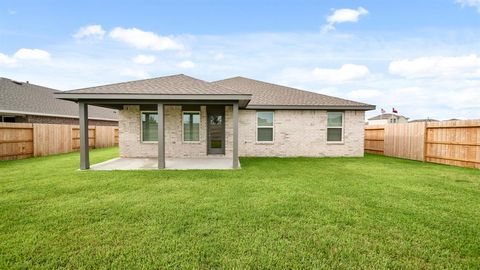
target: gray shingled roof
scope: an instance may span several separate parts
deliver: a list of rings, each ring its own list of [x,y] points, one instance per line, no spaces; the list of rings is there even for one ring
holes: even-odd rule
[[[167,95],[171,94],[182,95],[209,94],[218,95],[241,94],[238,91],[216,84],[197,79],[183,74],[167,76],[149,79],[139,80],[119,83],[80,89],[66,91],[63,93],[82,94],[158,94]]]
[[[234,89],[245,94],[252,94],[252,97],[247,107],[262,106],[314,106],[337,107],[375,107],[371,105],[339,98],[321,94],[293,88],[241,77],[234,77],[232,78],[216,81],[214,83]]]
[[[28,83],[18,82],[5,78],[0,78],[0,112],[5,111],[15,111],[22,112],[26,114],[43,114],[63,116],[78,117],[79,111],[78,105],[72,102],[54,98],[54,93],[62,92],[57,90]],[[89,106],[89,114],[91,119],[104,119],[117,120],[117,115],[115,110],[93,106]]]
[[[120,83],[73,90],[63,92],[57,97],[69,100],[92,99],[98,98],[105,99],[142,99],[144,95],[149,99],[154,99],[161,95],[168,99],[169,98],[164,96],[180,96],[188,98],[195,95],[215,95],[236,98],[235,95],[243,95],[242,100],[243,106],[247,105],[247,108],[306,108],[351,109],[365,110],[374,109],[373,105],[352,101],[316,93],[246,78],[238,77],[212,82],[208,82],[194,78],[182,74]]]

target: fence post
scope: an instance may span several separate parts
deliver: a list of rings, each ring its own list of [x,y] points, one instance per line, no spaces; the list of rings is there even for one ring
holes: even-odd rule
[[[428,138],[428,132],[427,125],[428,127],[428,123],[427,120],[424,124],[424,141],[423,158],[423,162],[426,162],[427,160],[427,154]]]
[[[96,149],[96,141],[97,143],[96,137],[97,133],[96,135],[97,131],[96,133],[96,126],[94,126],[93,131],[93,149]]]
[[[35,157],[37,156],[37,152],[35,147],[36,143],[35,144],[36,135],[36,131],[35,124],[32,123],[32,152],[33,152],[32,156]]]

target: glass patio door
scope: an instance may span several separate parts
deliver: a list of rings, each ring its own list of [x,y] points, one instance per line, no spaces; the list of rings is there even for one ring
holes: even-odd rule
[[[225,154],[225,106],[207,106],[207,154]]]

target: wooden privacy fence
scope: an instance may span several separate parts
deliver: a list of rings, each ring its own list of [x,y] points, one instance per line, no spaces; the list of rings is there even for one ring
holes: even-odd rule
[[[71,152],[79,149],[80,142],[79,135],[79,125],[40,124],[14,123],[0,123],[0,160],[7,160],[50,155],[54,154]],[[89,126],[89,144],[90,148],[97,148],[108,147],[118,145],[118,127],[110,126]]]
[[[370,126],[365,126],[365,152],[403,158],[465,167],[480,168],[480,120],[468,120],[464,121],[452,121],[382,125]]]

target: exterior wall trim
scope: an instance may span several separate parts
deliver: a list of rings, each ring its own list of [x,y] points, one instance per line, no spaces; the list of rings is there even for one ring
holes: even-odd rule
[[[328,113],[332,111],[327,111],[327,115],[326,136],[326,143],[330,145],[336,145],[334,144],[341,145],[345,143],[345,126],[346,118],[345,120],[346,115],[345,112],[342,111],[342,128],[341,126],[342,132],[342,136],[341,141],[328,141],[328,129],[331,128],[336,128],[334,127],[329,127],[328,124]]]
[[[75,119],[79,119],[79,117],[77,116],[68,115],[54,114],[41,113],[33,112],[18,111],[6,110],[0,110],[0,113],[5,113],[19,115],[25,116],[26,115],[34,115],[52,117],[71,118]],[[118,119],[101,118],[97,117],[89,117],[89,119],[94,120],[110,121],[114,122],[118,122]]]
[[[249,105],[245,108],[247,109],[258,110],[262,109],[265,110],[353,110],[351,111],[357,110],[362,111],[373,110],[377,107],[375,106],[336,106],[316,105]]]
[[[55,93],[56,98],[70,100],[88,99],[111,100],[122,100],[120,99],[135,100],[250,100],[252,96],[251,94],[195,94],[191,95],[187,94],[184,95],[180,94],[111,94],[71,93]]]
[[[158,116],[158,111],[144,111],[140,110],[140,143],[155,144],[159,143],[158,142],[158,140],[154,141],[144,141],[143,138],[143,127],[142,114],[145,113],[157,113],[157,118]]]
[[[182,139],[182,143],[189,144],[199,144],[201,141],[200,137],[201,127],[202,123],[201,118],[202,115],[201,110],[195,111],[183,111],[182,109],[181,113],[182,119],[181,123],[182,125],[182,135],[181,133]],[[185,141],[185,132],[184,128],[185,126],[183,116],[184,113],[198,113],[199,115],[200,120],[199,125],[199,137],[198,141]],[[208,120],[207,121],[208,123]]]
[[[273,144],[275,141],[275,110],[268,110],[265,112],[272,112],[273,114],[273,119],[272,117],[273,123],[272,127],[262,126],[258,126],[258,113],[263,111],[260,110],[260,111],[257,110],[255,114],[256,118],[255,120],[256,124],[255,136],[256,144]],[[260,128],[272,128],[272,140],[270,141],[258,141],[258,129]]]

